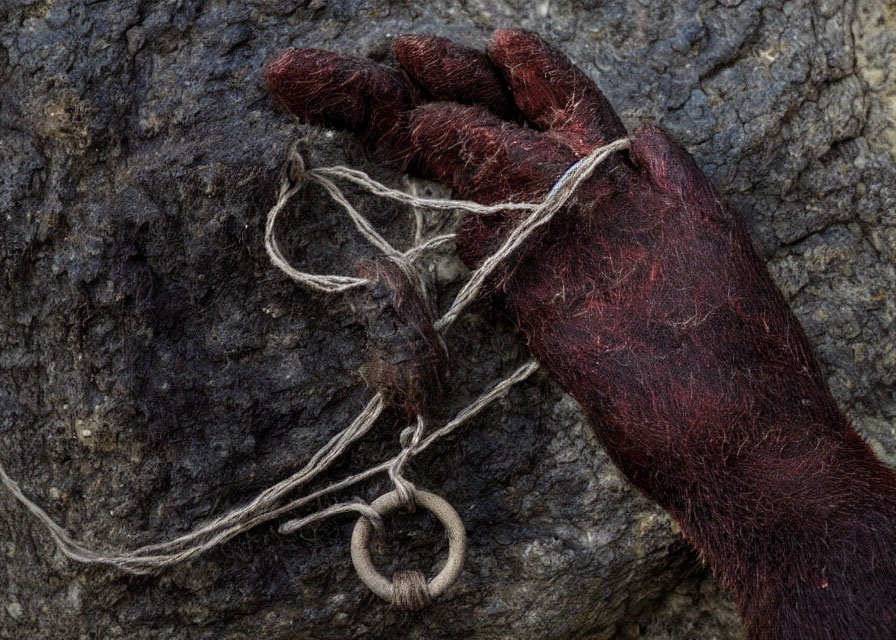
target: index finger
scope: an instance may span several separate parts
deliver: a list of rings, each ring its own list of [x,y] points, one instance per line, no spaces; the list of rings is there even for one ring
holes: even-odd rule
[[[533,125],[554,134],[578,155],[584,156],[595,148],[626,136],[626,129],[613,108],[594,82],[569,60],[564,54],[550,46],[534,32],[514,29],[503,29],[495,32],[488,48],[488,55],[503,72],[517,107]]]

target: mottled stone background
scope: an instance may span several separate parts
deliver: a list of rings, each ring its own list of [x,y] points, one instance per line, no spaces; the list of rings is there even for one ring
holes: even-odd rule
[[[146,1],[0,0],[0,461],[28,493],[78,537],[94,545],[121,548],[169,538],[246,499],[293,470],[352,418],[370,395],[358,379],[364,344],[362,328],[351,319],[349,300],[300,291],[269,265],[262,246],[263,221],[288,144],[306,132],[273,108],[259,83],[263,61],[287,46],[315,46],[383,58],[392,34],[429,31],[481,46],[495,27],[532,27],[563,49],[601,85],[628,124],[655,119],[679,137],[740,211],[827,369],[833,393],[882,457],[896,465],[896,305],[893,298],[896,258],[896,3],[882,0],[829,1],[477,0]],[[740,631],[732,606],[679,537],[669,519],[625,484],[591,436],[576,405],[545,378],[536,378],[412,464],[411,479],[451,500],[467,525],[470,545],[466,572],[445,598],[421,614],[393,614],[360,584],[347,557],[352,518],[336,519],[300,535],[282,536],[271,522],[190,563],[147,578],[73,564],[56,551],[46,533],[7,495],[0,496],[0,540],[5,578],[0,584],[0,638],[314,638],[737,639]],[[443,418],[528,357],[502,315],[480,305],[449,337],[455,361]],[[347,273],[369,250],[319,190],[307,189],[286,215],[284,241],[295,261],[319,271]],[[383,565],[435,567],[446,547],[439,527],[421,517],[401,522]],[[396,186],[401,177],[375,166],[350,137],[317,133],[309,155],[312,164],[351,163]],[[402,421],[392,414],[326,477],[334,479],[393,453]],[[407,211],[356,193],[360,206],[397,242],[409,236]],[[434,268],[449,281],[439,295],[443,305],[456,290],[464,269],[447,255]],[[368,500],[388,487],[382,480],[357,489]]]

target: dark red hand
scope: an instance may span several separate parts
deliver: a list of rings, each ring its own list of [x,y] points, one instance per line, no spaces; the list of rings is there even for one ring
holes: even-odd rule
[[[669,511],[736,599],[752,640],[824,638],[892,639],[896,633],[896,475],[879,462],[835,405],[802,330],[757,255],[742,224],[684,150],[657,127],[644,124],[634,132],[630,150],[606,162],[535,241],[503,283],[503,299],[539,360],[584,409],[609,454],[635,485]],[[317,50],[289,50],[268,65],[265,79],[274,98],[301,121],[353,131],[403,169],[450,184],[458,196],[487,204],[541,199],[569,166],[596,147],[626,135],[624,126],[596,86],[564,57],[531,32],[497,31],[486,54],[435,37],[399,37],[394,46],[401,70]],[[476,266],[518,221],[510,215],[467,218],[462,225],[458,249],[467,262]]]

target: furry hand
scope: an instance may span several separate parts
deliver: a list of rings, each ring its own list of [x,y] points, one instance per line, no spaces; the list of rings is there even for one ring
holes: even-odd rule
[[[735,592],[750,638],[889,638],[896,620],[896,479],[873,455],[836,406],[800,326],[755,251],[743,225],[687,152],[656,126],[642,125],[634,131],[630,148],[607,161],[499,279],[501,298],[541,363],[583,407],[608,453],[633,483],[672,514],[727,587]],[[628,135],[621,121],[595,84],[561,54],[529,31],[496,31],[486,54],[436,37],[406,36],[394,41],[397,68],[319,50],[289,50],[268,64],[265,80],[274,99],[303,122],[355,132],[387,161],[413,173],[451,185],[457,197],[488,203],[541,200],[566,169],[595,148]],[[520,214],[467,217],[460,227],[459,253],[473,267],[498,247]]]

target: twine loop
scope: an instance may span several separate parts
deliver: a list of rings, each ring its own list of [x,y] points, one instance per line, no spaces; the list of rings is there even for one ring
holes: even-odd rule
[[[395,571],[392,576],[393,594],[391,603],[393,608],[400,610],[415,611],[426,607],[432,600],[424,574],[418,569]]]

